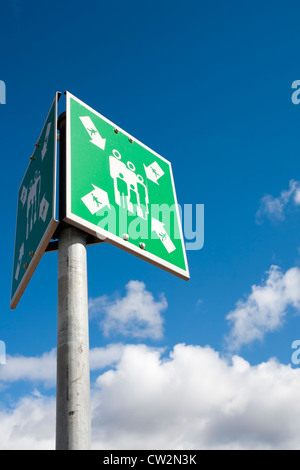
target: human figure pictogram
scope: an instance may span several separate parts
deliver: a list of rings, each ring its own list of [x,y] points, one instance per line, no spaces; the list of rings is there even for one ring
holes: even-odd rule
[[[120,194],[121,200],[121,205],[123,208],[127,208],[127,203],[128,190],[128,186],[125,180],[124,181],[124,177],[123,173],[119,173],[118,177],[117,178],[117,188]]]

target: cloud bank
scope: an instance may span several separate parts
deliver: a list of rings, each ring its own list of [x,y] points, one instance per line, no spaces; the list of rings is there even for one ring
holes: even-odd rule
[[[92,449],[262,449],[299,449],[298,431],[300,424],[300,404],[297,398],[300,385],[300,370],[279,363],[273,359],[253,367],[242,358],[236,355],[229,359],[222,358],[220,354],[211,348],[192,345],[177,344],[167,357],[157,350],[143,345],[128,345],[123,347],[120,357],[115,365],[99,375],[92,387]],[[55,421],[55,400],[53,396],[47,397],[36,391],[32,395],[24,397],[9,409],[0,409],[0,449],[54,449]],[[39,368],[44,360],[41,356]]]
[[[90,350],[90,367],[93,372],[91,388],[92,432],[92,449],[180,449],[184,450],[213,449],[299,449],[298,430],[300,426],[300,403],[297,399],[300,386],[300,370],[280,363],[274,358],[253,367],[239,355],[224,356],[209,346],[178,344],[166,354],[166,349],[150,347],[144,344],[134,345],[118,343]],[[9,387],[20,381],[27,381],[34,391],[8,406],[0,405],[0,449],[55,449],[55,399],[56,349],[37,357],[8,356],[5,365],[0,366],[0,388],[8,392]],[[242,345],[264,337],[266,333],[274,330],[282,325],[289,306],[300,311],[300,269],[295,267],[284,272],[272,265],[262,285],[253,286],[247,298],[238,302],[235,309],[226,316],[231,328],[227,339],[232,349],[237,349]],[[142,282],[132,281],[127,284],[125,297],[117,297],[92,299],[92,313],[96,319],[102,314],[102,327],[109,335],[113,327],[127,336],[132,322],[137,322],[133,333],[138,337],[144,336],[154,338],[163,335],[163,321],[161,313],[168,306],[164,296],[157,301]]]

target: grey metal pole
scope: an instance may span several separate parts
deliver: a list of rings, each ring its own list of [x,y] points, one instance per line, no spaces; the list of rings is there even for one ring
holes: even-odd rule
[[[56,424],[56,450],[88,450],[90,446],[90,381],[89,348],[88,309],[87,276],[86,243],[86,234],[74,227],[66,226],[60,233],[58,248],[58,316],[57,339],[57,379]]]

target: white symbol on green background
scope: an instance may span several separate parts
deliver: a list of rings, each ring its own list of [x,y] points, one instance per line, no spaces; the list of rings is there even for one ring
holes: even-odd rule
[[[22,188],[21,196],[20,198],[23,208],[26,202],[27,196],[27,189],[24,185]]]
[[[21,265],[23,256],[24,254],[24,242],[23,242],[20,248],[19,253],[18,259],[17,266],[15,274],[15,279],[18,280]]]
[[[144,180],[142,176],[135,173],[135,167],[132,163],[128,161],[127,164],[121,161],[121,155],[117,150],[113,150],[113,156],[109,156],[110,174],[114,181],[114,186],[115,202],[121,207],[127,210],[131,213],[140,217],[146,220],[149,212],[148,204],[149,204],[148,190],[144,183]]]
[[[100,149],[104,150],[105,148],[106,139],[103,139],[96,128],[93,122],[89,116],[83,116],[79,118],[86,129],[91,138],[91,142],[95,145],[99,147]]]
[[[98,187],[93,184],[92,185],[94,189],[89,193],[83,197],[81,199],[91,213],[92,214],[94,214],[100,210],[104,207],[108,207],[110,210],[110,205],[108,195],[105,191]]]
[[[44,195],[40,204],[39,209],[39,216],[43,221],[44,222],[46,221],[47,213],[48,213],[49,203],[46,199],[44,193]]]
[[[152,181],[157,184],[159,184],[158,181],[158,179],[162,177],[164,174],[163,170],[162,170],[159,165],[156,161],[147,167],[144,165],[145,170],[147,177],[147,179]]]
[[[26,241],[29,235],[32,230],[34,225],[38,218],[38,211],[40,204],[41,177],[40,171],[36,171],[33,178],[29,184],[29,190],[27,200],[27,212],[26,235]]]
[[[171,163],[100,114],[67,92],[67,109],[69,113],[69,123],[67,135],[67,202],[66,221],[117,246],[185,279],[189,277],[179,211],[172,172]],[[105,203],[109,200],[109,206]]]
[[[155,232],[157,232],[156,233],[166,249],[168,253],[170,253],[176,249],[176,248],[165,229],[163,223],[153,217],[152,216],[151,223],[151,230]]]
[[[58,225],[58,221],[55,219],[56,207],[56,162],[57,140],[56,126],[57,118],[57,104],[60,93],[56,94],[38,139],[18,192],[17,213],[12,283],[11,288],[11,301],[10,306],[13,310],[17,305],[21,297]]]
[[[115,201],[120,207],[141,218],[147,220],[149,212],[149,202],[148,189],[144,182],[144,178],[135,172],[136,168],[132,162],[128,161],[125,164],[119,151],[114,149],[109,157],[109,161],[110,175],[113,180]],[[81,199],[91,213],[95,214],[104,207],[110,208],[109,198],[107,192],[100,188],[92,184],[94,190],[85,195]],[[163,223],[153,217],[151,219],[151,231],[156,233],[158,237],[166,249],[168,253],[173,252],[176,248],[169,235],[166,231]],[[104,151],[106,139],[102,139],[98,131],[90,118],[86,117],[79,117],[91,138],[90,142],[96,145]],[[144,163],[144,167],[147,179],[159,185],[158,180],[165,174],[158,163],[155,161],[147,167]]]

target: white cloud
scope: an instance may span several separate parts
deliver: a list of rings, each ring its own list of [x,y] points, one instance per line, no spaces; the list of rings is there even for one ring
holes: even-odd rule
[[[56,350],[54,349],[49,352],[44,353],[41,357],[37,357],[12,356],[8,355],[6,357],[6,364],[0,367],[0,382],[12,383],[21,380],[25,380],[35,382],[43,382],[45,386],[52,386],[55,384],[56,376]]]
[[[92,449],[299,449],[298,432],[300,424],[300,404],[297,398],[300,385],[300,369],[295,369],[272,360],[253,367],[239,356],[234,356],[232,361],[223,358],[211,348],[181,344],[177,344],[167,359],[163,358],[160,352],[144,345],[126,346],[116,367],[98,377],[97,384],[92,391]],[[0,449],[54,449],[55,419],[55,399],[36,394],[23,398],[9,410],[0,410]]]
[[[110,344],[105,347],[94,348],[90,350],[90,369],[93,371],[101,369],[106,367],[110,367],[119,362],[122,356],[125,346],[126,345],[120,344]]]
[[[130,281],[126,286],[126,295],[122,298],[114,296],[110,298],[106,296],[90,299],[89,304],[89,308],[92,316],[97,316],[101,315],[104,317],[100,324],[106,337],[112,334],[119,334],[139,338],[147,338],[158,339],[163,336],[163,319],[161,314],[167,307],[167,301],[162,293],[159,300],[155,300],[152,294],[146,290],[145,283],[138,281]]]
[[[16,403],[11,408],[6,410],[1,407],[0,412],[0,446],[1,450],[54,450],[55,446],[55,398],[43,396],[38,392],[35,391],[32,395],[26,396]]]
[[[246,300],[242,300],[238,301],[235,309],[226,316],[227,320],[231,323],[232,327],[227,339],[228,344],[230,349],[235,350],[244,344],[248,344],[255,340],[262,340],[266,332],[272,332],[282,325],[287,312],[288,307],[292,307],[300,311],[300,270],[296,267],[291,268],[284,273],[276,266],[272,266],[267,274],[268,276],[263,285],[254,285],[251,289],[251,293]]]
[[[93,448],[126,449],[209,449],[298,448],[297,430],[300,423],[300,404],[297,398],[300,381],[300,371],[278,363],[274,359],[254,367],[240,357],[234,356],[233,361],[227,361],[211,348],[178,344],[171,353],[169,358],[163,360],[159,353],[144,346],[131,346],[126,349],[116,369],[108,371],[98,378],[97,384],[101,390],[93,396]]]
[[[265,217],[273,221],[282,221],[285,217],[285,213],[289,206],[294,205],[300,205],[300,182],[294,180],[290,180],[288,190],[283,190],[280,194],[280,196],[275,198],[271,195],[266,195],[261,199],[259,208],[256,214],[256,221],[259,225],[263,222]]]
[[[46,387],[54,387],[56,383],[56,348],[39,356],[35,357],[15,356],[6,356],[6,364],[0,366],[0,386],[5,387],[12,383],[19,381],[24,381],[41,384]],[[92,372],[106,367],[110,367],[117,363],[122,356],[125,345],[119,344],[111,344],[106,347],[94,348],[90,349],[90,368]]]
[[[111,344],[102,348],[95,348],[90,351],[91,371],[106,369],[92,384],[92,449],[99,449],[299,449],[298,432],[300,424],[300,404],[297,398],[300,385],[300,370],[272,359],[253,367],[240,356],[224,357],[211,348],[193,345],[177,344],[166,358],[164,350],[141,345]],[[262,338],[267,331],[272,331],[281,325],[289,305],[300,311],[300,269],[292,268],[284,273],[276,266],[272,265],[262,286],[253,286],[251,293],[245,301],[238,302],[236,309],[227,316],[233,327],[228,338],[235,347]],[[0,406],[0,449],[53,449],[55,445],[55,397],[48,397],[35,392],[7,408]],[[43,384],[53,385],[55,380],[55,349],[36,358],[16,357],[8,356],[6,365],[0,368],[0,381],[4,386],[20,380],[32,381],[35,386],[38,381]],[[139,305],[146,305],[151,311],[158,302],[146,290],[144,284],[130,282],[127,287],[127,295],[121,299],[105,300],[104,305],[124,311],[125,319],[134,297]],[[159,318],[161,310],[167,304],[162,301],[162,305],[155,307]],[[99,303],[97,298],[93,307],[98,311]],[[117,317],[118,326],[121,320]]]
[[[122,354],[111,369],[99,376],[92,388],[92,449],[299,449],[298,432],[300,424],[300,404],[297,398],[300,385],[300,369],[293,369],[272,359],[253,367],[241,357],[235,356],[231,359],[222,358],[219,353],[208,347],[181,344],[177,344],[167,358],[159,350],[142,345],[127,345],[122,348]],[[36,392],[23,398],[9,409],[0,408],[0,449],[53,449],[55,445],[55,398],[43,396]],[[110,347],[108,356],[113,355]]]

